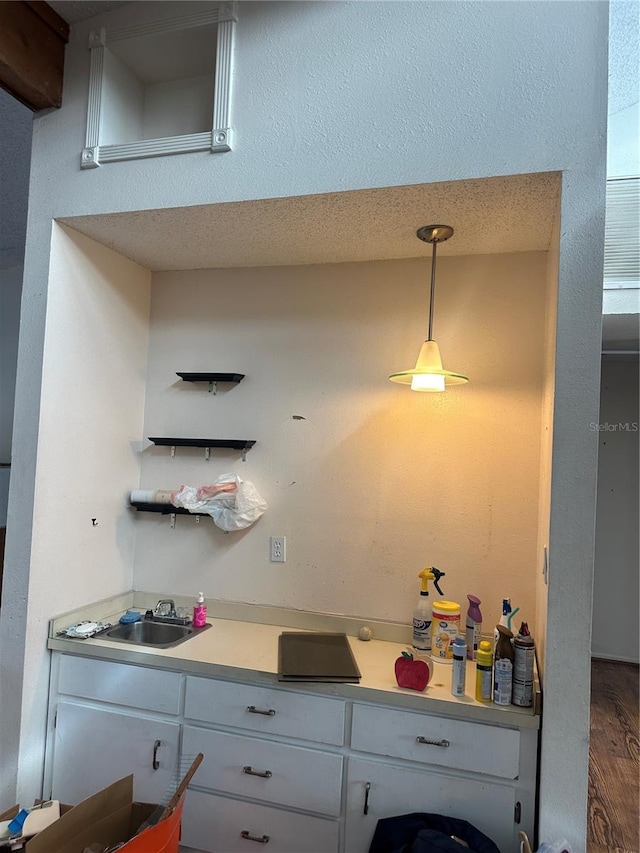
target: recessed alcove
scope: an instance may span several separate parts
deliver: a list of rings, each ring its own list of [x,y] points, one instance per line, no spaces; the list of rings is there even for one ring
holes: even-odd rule
[[[447,572],[444,587],[447,596],[464,602],[467,591],[484,593],[488,625],[503,596],[511,596],[531,622],[538,616],[537,640],[541,641],[546,609],[541,571],[548,534],[552,387],[560,175],[547,173],[225,204],[67,218],[54,230],[44,371],[39,484],[44,491],[66,477],[88,515],[106,518],[119,529],[118,550],[106,539],[100,560],[132,564],[134,587],[186,594],[205,579],[209,597],[405,622],[411,617],[420,569],[432,562]],[[184,526],[175,531],[151,513],[133,513],[127,505],[128,490],[204,483],[229,469],[252,481],[270,505],[262,519],[240,535],[219,536],[212,525]],[[417,228],[433,220],[449,223],[456,229],[438,261],[436,335],[445,352],[470,374],[470,385],[426,398],[387,381],[394,367],[414,359],[425,332],[430,254],[414,235]],[[209,434],[213,424],[219,435],[251,435],[257,442],[244,463],[232,455],[204,462],[199,454],[145,453],[144,436]],[[242,372],[247,377],[232,395],[185,394],[175,381],[176,370],[199,372],[211,369]],[[80,454],[84,433],[92,435],[83,468],[69,474],[55,448],[74,437]],[[71,530],[55,515],[50,526],[61,558],[92,533]],[[271,534],[288,535],[288,563],[275,572],[264,545]],[[52,403],[61,386],[78,399],[66,416]]]
[[[109,43],[105,52],[103,100],[104,104],[101,143],[105,145],[127,143],[164,137],[206,132],[212,128],[217,29],[215,25],[115,40]]]
[[[230,100],[235,9],[232,3],[223,4],[145,25],[111,31],[104,28],[91,32],[89,40],[91,59],[86,138],[81,161],[82,168],[93,168],[108,162],[206,150],[227,152],[231,147]]]

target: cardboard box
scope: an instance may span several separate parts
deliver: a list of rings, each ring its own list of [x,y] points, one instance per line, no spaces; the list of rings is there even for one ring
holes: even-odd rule
[[[106,848],[119,842],[130,840],[121,850],[128,853],[177,853],[180,827],[181,805],[165,820],[133,837],[140,826],[157,808],[156,804],[137,803],[133,801],[133,776],[128,776],[118,781],[73,807],[61,805],[61,818],[25,843],[25,853],[81,853],[92,844],[97,843]],[[13,809],[6,813],[5,820],[13,817],[18,809]]]

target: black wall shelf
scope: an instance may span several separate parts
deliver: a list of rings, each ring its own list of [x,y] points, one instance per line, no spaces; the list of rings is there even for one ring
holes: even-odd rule
[[[147,512],[171,516],[170,527],[175,529],[176,521],[176,515],[190,515],[195,517],[196,524],[200,522],[201,515],[209,515],[206,513],[194,513],[183,507],[174,507],[174,505],[142,502],[131,504],[131,507],[140,512]]]
[[[148,440],[159,446],[167,446],[171,447],[171,455],[174,456],[176,447],[197,447],[205,449],[205,459],[209,459],[209,452],[211,448],[225,448],[238,449],[242,451],[242,460],[246,462],[246,451],[255,445],[256,440],[236,439],[185,438],[183,437],[148,437]]]
[[[142,502],[138,502],[130,505],[138,511],[157,513],[165,515],[170,514],[187,514],[200,515],[197,513],[192,513],[187,509],[182,507],[178,507],[168,504],[163,504]]]
[[[218,382],[231,383],[239,383],[245,378],[245,374],[220,372],[175,372],[183,381],[192,382],[209,382],[209,392],[215,395],[217,391]]]

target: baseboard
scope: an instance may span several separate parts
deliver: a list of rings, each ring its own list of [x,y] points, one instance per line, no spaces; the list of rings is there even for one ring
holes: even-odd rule
[[[592,654],[591,657],[592,660],[601,660],[611,662],[615,662],[626,663],[636,665],[640,665],[640,661],[636,658],[632,658],[623,656],[612,655],[598,654]]]

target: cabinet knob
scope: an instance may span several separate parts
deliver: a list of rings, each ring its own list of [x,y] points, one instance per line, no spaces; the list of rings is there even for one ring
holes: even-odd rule
[[[442,739],[438,741],[429,739],[421,736],[416,737],[416,742],[421,744],[432,745],[440,747],[446,748],[450,746],[450,742],[446,739]]]
[[[257,836],[253,835],[247,830],[242,830],[240,834],[241,838],[259,843],[265,844],[269,842],[270,838],[268,835]]]
[[[371,787],[371,783],[367,782],[365,785],[365,797],[364,801],[363,814],[367,815],[369,811],[369,794]]]

